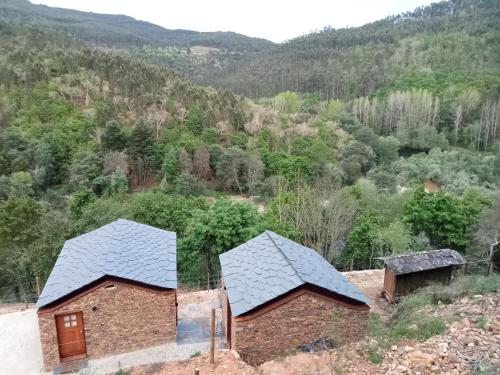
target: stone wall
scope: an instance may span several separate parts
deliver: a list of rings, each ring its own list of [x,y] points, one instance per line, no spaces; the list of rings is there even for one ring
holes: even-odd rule
[[[112,354],[131,351],[176,340],[176,318],[175,291],[158,291],[122,282],[112,281],[106,281],[87,293],[83,293],[77,298],[59,307],[55,311],[45,312],[40,309],[38,315],[44,366],[48,370],[57,367],[60,362],[55,321],[55,316],[65,312],[82,311],[84,324],[87,358],[94,358]]]
[[[281,355],[303,343],[309,343],[318,338],[326,336],[333,338],[340,345],[358,340],[366,336],[369,310],[368,305],[352,306],[332,298],[304,289],[297,294],[294,298],[280,305],[252,318],[239,317],[233,318],[233,349],[237,350],[245,361],[252,365],[257,365]]]

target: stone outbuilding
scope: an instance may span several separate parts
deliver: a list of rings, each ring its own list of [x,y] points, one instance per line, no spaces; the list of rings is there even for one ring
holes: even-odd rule
[[[270,231],[266,231],[253,239],[219,256],[222,270],[222,302],[223,328],[226,334],[229,347],[238,351],[244,360],[251,364],[256,365],[321,338],[330,338],[338,345],[363,338],[366,334],[369,309],[369,301],[356,287],[314,250],[301,245]]]
[[[466,263],[466,260],[456,250],[446,249],[428,251],[389,256],[378,258],[384,262],[385,268],[384,286],[383,293],[387,300],[393,301],[431,283],[442,283],[446,284],[450,282],[453,269]]]
[[[175,341],[176,335],[177,314],[176,233],[127,220],[120,219],[98,229],[66,241],[54,267],[37,302],[37,310],[42,348],[44,368],[48,370],[60,367],[66,367],[68,362],[74,364],[87,358],[93,358],[130,351],[154,345]]]

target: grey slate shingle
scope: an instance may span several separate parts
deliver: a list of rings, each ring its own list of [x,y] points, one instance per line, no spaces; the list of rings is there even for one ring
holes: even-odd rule
[[[260,235],[237,247],[219,256],[228,298],[233,316],[239,316],[302,285],[309,284],[317,286],[346,297],[369,304],[369,300],[356,287],[314,250],[306,247],[270,231],[266,231]]]
[[[405,254],[382,257],[378,258],[383,261],[386,266],[397,275],[410,273],[434,269],[456,265],[461,265],[466,263],[466,260],[456,250],[448,249],[438,249],[440,250],[435,250],[420,252],[416,252]]]
[[[177,288],[176,259],[176,233],[132,221],[119,219],[111,223],[90,232],[66,241],[53,269],[37,302],[37,307],[42,307],[63,297],[105,276],[113,276],[165,288]]]

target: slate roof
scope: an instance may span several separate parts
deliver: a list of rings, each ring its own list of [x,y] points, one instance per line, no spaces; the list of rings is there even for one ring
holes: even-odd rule
[[[466,260],[456,250],[448,249],[441,249],[437,250],[434,250],[422,252],[415,252],[406,254],[389,256],[378,258],[382,260],[387,267],[397,275],[410,273],[434,269],[456,265],[461,265],[466,263]]]
[[[66,241],[53,269],[37,302],[37,307],[42,307],[63,297],[105,276],[114,276],[154,286],[166,288],[177,288],[176,259],[176,233],[132,221],[119,219],[114,222],[72,239]]]
[[[219,256],[226,289],[233,316],[239,316],[300,286],[308,284],[320,287],[330,291],[360,302],[369,303],[368,299],[343,275],[314,250],[306,247],[270,231],[266,231],[260,235],[237,247]]]

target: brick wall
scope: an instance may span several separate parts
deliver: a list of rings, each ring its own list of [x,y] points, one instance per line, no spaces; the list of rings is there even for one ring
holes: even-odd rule
[[[301,290],[297,296],[285,303],[250,319],[242,317],[233,318],[233,349],[237,350],[245,361],[252,365],[258,365],[265,361],[272,359],[303,343],[308,343],[322,336],[328,336],[332,338],[340,345],[359,340],[366,335],[369,309],[352,307],[334,299],[308,290]]]
[[[66,312],[75,311],[82,311],[84,323],[87,358],[92,358],[129,351],[173,341],[176,337],[176,316],[175,295],[174,291],[156,291],[122,282],[106,281],[87,293],[50,312],[44,313],[41,309],[38,315],[44,365],[45,369],[52,369],[60,363],[55,320],[55,315]],[[96,310],[91,310],[94,305]]]

